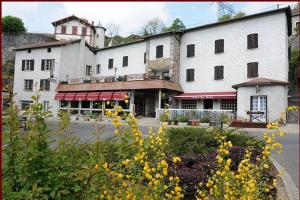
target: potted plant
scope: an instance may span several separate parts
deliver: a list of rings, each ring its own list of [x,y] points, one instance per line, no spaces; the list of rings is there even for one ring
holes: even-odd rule
[[[161,124],[166,122],[170,123],[169,116],[169,114],[165,112],[161,115],[160,116],[160,122]]]
[[[177,117],[174,117],[173,122],[174,125],[178,125],[178,121]]]
[[[211,119],[209,115],[205,115],[201,118],[200,123],[201,121],[201,126],[208,127],[209,127],[209,122],[210,124]]]
[[[182,116],[179,116],[178,121],[178,125],[181,126],[187,126],[188,118],[188,117],[184,115],[180,115]]]

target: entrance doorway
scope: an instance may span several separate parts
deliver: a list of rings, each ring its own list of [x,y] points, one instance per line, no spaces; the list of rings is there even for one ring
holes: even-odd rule
[[[251,111],[260,111],[265,113],[263,115],[259,114],[254,116],[253,115],[254,119],[253,121],[260,122],[266,122],[267,116],[267,96],[251,96],[251,98],[250,107]]]
[[[145,97],[143,93],[136,93],[134,99],[135,108],[135,112],[136,116],[145,116]]]
[[[203,103],[204,101],[204,107],[203,105],[204,109],[213,109],[213,99],[204,99]]]

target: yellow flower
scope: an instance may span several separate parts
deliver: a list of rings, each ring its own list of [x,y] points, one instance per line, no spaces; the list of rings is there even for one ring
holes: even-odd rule
[[[262,165],[264,166],[264,168],[268,169],[270,167],[266,164]]]
[[[99,165],[97,164],[93,167],[97,170],[99,169]]]
[[[173,162],[176,163],[179,161],[180,163],[181,159],[180,157],[173,157]]]
[[[107,101],[106,104],[109,105],[110,105],[110,101]]]
[[[129,102],[129,100],[126,99],[125,102],[127,105]]]
[[[223,159],[224,158],[220,157],[218,159],[218,163],[222,163]]]
[[[232,161],[231,159],[228,159],[226,162],[227,165],[230,165]]]

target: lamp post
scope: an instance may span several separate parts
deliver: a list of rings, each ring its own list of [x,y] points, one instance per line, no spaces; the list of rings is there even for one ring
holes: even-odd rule
[[[116,77],[117,67],[114,68],[115,76],[115,82],[117,80]]]

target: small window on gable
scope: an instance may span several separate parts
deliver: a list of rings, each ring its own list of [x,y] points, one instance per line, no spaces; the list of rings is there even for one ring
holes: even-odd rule
[[[97,74],[100,74],[100,64],[96,65],[96,70]]]
[[[249,34],[247,37],[247,48],[250,49],[258,48],[258,34],[256,33],[254,34]]]
[[[51,48],[47,48],[47,52],[50,53],[51,52]]]
[[[78,27],[76,26],[72,26],[72,33],[73,35],[77,35],[77,31]]]
[[[187,57],[194,57],[195,53],[195,44],[191,44],[187,45]]]
[[[66,34],[66,29],[68,28],[64,25],[62,25],[61,28],[61,32],[62,34]]]
[[[220,40],[215,40],[215,51],[216,55],[218,53],[223,53],[224,51],[224,39],[218,39]]]
[[[163,56],[163,45],[160,45],[156,46],[156,58],[162,58]]]
[[[29,49],[28,48],[27,53],[31,53],[31,49]]]
[[[82,30],[82,35],[85,35],[83,36],[87,35],[87,27],[83,27]]]
[[[92,74],[92,66],[86,65],[86,75],[88,76]]]

